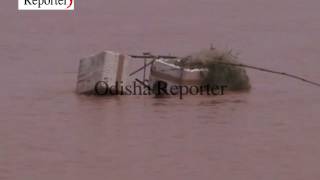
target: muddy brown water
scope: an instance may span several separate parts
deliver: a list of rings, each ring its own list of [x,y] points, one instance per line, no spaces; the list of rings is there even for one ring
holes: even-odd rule
[[[185,55],[203,48],[208,48],[211,42],[218,47],[231,48],[240,53],[241,62],[296,74],[319,82],[320,28],[319,0],[300,0],[243,0],[239,1],[223,0],[171,0],[150,1],[144,0],[126,1],[122,0],[106,1],[100,0],[76,1],[76,10],[72,12],[21,12],[17,11],[17,1],[1,1],[0,12],[0,102],[0,180],[66,180],[107,179],[132,180],[163,179],[186,180],[190,179],[261,180],[279,179],[283,180],[320,179],[320,88],[280,76],[249,70],[249,74],[253,88],[250,93],[231,93],[224,96],[189,96],[180,101],[178,97],[155,99],[151,97],[94,97],[80,96],[74,93],[79,58],[107,49],[136,54],[147,51],[159,54]]]

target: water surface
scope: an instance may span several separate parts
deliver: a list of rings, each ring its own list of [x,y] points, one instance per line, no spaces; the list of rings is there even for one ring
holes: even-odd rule
[[[241,62],[296,74],[316,81],[320,78],[319,63],[320,47],[320,26],[319,1],[313,0],[300,1],[296,0],[243,0],[239,1],[223,0],[161,0],[157,1],[137,0],[98,0],[80,1],[76,2],[76,12],[19,12],[15,1],[2,2],[0,9],[0,102],[0,180],[72,180],[103,179],[136,180],[163,179],[186,180],[190,179],[261,180],[279,179],[284,180],[319,179],[320,153],[320,111],[319,88],[305,83],[266,73],[248,70],[253,88],[250,93],[233,93],[222,96],[185,97],[182,101],[177,97],[162,99],[155,99],[151,97],[94,97],[80,96],[74,93],[79,59],[105,49],[137,54],[147,50],[157,54],[185,55],[204,48],[208,48],[211,43],[220,48],[231,48],[240,53]]]

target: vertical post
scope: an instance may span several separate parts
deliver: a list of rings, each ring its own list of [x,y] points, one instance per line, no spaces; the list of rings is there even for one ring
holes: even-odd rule
[[[144,60],[144,66],[143,79],[144,84],[145,82],[146,78],[145,80],[146,73],[146,69],[147,67],[146,66],[147,60],[145,57]]]
[[[146,68],[147,63],[147,59],[148,58],[144,57],[144,66],[143,79],[144,84],[145,82],[146,78],[145,80],[146,73],[146,70],[147,66]],[[143,55],[144,56],[149,56],[152,54],[148,52],[144,52]]]

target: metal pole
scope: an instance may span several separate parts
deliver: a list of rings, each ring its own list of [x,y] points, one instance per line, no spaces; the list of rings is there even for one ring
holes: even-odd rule
[[[146,79],[145,78],[146,74],[146,70],[147,66],[146,68],[147,60],[148,59],[144,58],[144,68],[143,77],[143,81],[144,83]]]

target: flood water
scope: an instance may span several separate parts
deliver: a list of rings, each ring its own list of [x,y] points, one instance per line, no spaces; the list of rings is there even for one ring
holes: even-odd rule
[[[107,179],[128,180],[196,180],[220,179],[225,180],[268,180],[272,179],[291,180],[318,180],[320,176],[320,91],[318,87],[284,77],[252,70],[248,70],[253,88],[249,93],[232,93],[222,96],[188,96],[181,100],[177,97],[158,99],[146,96],[98,97],[78,96],[75,92],[75,88],[79,59],[106,49],[127,53],[139,54],[147,50],[156,54],[186,55],[204,48],[208,48],[211,43],[220,48],[229,48],[240,53],[241,62],[249,64],[295,74],[316,81],[320,81],[320,17],[318,0],[238,0],[160,0],[156,1],[144,0],[80,0],[75,2],[75,12],[44,11],[17,12],[17,1],[1,1],[0,15],[0,180],[103,180]]]

